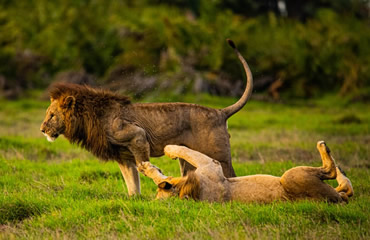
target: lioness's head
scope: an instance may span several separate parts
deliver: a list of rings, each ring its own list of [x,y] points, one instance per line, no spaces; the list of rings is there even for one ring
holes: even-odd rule
[[[53,142],[59,135],[64,134],[66,127],[66,114],[72,110],[75,103],[75,98],[72,96],[63,96],[58,99],[51,98],[51,103],[46,111],[46,115],[42,124],[40,128],[41,132],[46,136],[48,141]]]
[[[158,184],[156,199],[166,199],[171,197],[175,197],[179,195],[179,189],[174,186],[173,181],[174,180],[179,179],[181,178],[175,178],[169,177],[164,181]]]
[[[190,198],[195,200],[199,199],[200,191],[200,186],[198,178],[194,172],[189,172],[187,176],[175,178],[169,177],[160,183],[158,185],[156,199],[166,199],[172,197],[179,197],[182,199],[190,199]]]

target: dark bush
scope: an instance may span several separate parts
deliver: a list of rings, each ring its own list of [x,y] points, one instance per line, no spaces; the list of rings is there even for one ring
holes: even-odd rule
[[[248,1],[247,7],[257,4],[252,16],[240,13],[234,9],[241,1],[170,1],[142,0],[133,2],[129,1],[92,1],[84,0],[72,1],[22,0],[20,1],[1,1],[0,9],[0,95],[16,95],[24,89],[33,88],[45,88],[59,72],[70,71],[86,73],[97,80],[98,85],[111,84],[111,86],[135,86],[125,92],[134,95],[138,89],[139,96],[151,91],[169,90],[178,92],[203,91],[215,94],[239,95],[245,86],[240,66],[235,55],[225,42],[225,38],[232,38],[248,61],[255,76],[256,90],[261,91],[268,89],[274,97],[309,97],[331,92],[351,95],[355,100],[357,92],[366,97],[370,93],[359,90],[369,89],[370,81],[370,33],[367,19],[363,13],[369,9],[358,1],[343,0],[349,7],[347,13],[333,1],[321,1],[312,8],[302,22],[297,18],[281,17],[279,12],[270,7],[269,1]]]

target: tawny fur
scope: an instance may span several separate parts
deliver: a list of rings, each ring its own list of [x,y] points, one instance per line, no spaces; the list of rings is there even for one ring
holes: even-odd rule
[[[173,178],[174,177],[168,177],[164,175],[159,168],[149,162],[144,162],[138,166],[138,170],[146,176],[151,178],[154,182],[160,189],[164,189],[164,191],[158,191],[157,198],[164,198],[174,195],[178,195],[181,199],[186,198],[186,199],[190,198],[198,200],[200,191],[200,185],[198,177],[194,172],[195,171],[190,171],[186,176]]]
[[[231,162],[229,135],[227,131],[227,119],[242,108],[251,96],[253,85],[253,80],[251,72],[246,62],[233,43],[229,41],[243,65],[247,78],[246,88],[241,98],[234,104],[223,109],[214,109],[193,104],[181,103],[131,103],[128,98],[111,92],[73,84],[57,84],[52,87],[50,92],[51,102],[40,130],[45,134],[49,141],[54,141],[60,134],[64,134],[69,141],[78,144],[103,160],[116,160],[119,164],[122,173],[125,179],[130,194],[140,194],[139,179],[135,165],[139,165],[144,162],[149,161],[149,157],[157,157],[162,156],[164,147],[169,144],[182,145],[201,152],[219,161],[226,176],[230,177],[235,175]],[[190,164],[186,164],[181,173],[185,175],[186,171],[192,168]]]
[[[223,174],[219,162],[203,154],[185,147],[171,145],[165,147],[165,154],[172,158],[181,157],[197,168],[192,175],[192,181],[186,186],[188,179],[182,177],[178,178],[167,177],[162,174],[159,176],[154,173],[159,169],[148,163],[139,170],[154,180],[158,184],[157,198],[166,198],[174,196],[184,196],[183,189],[189,193],[186,197],[214,202],[234,201],[268,203],[275,201],[296,200],[304,199],[321,200],[335,203],[348,202],[348,198],[353,195],[353,189],[350,180],[336,166],[334,160],[331,156],[329,150],[323,141],[316,143],[323,162],[323,167],[316,167],[302,166],[293,168],[285,172],[282,177],[277,177],[269,175],[258,175],[230,178],[226,178]],[[336,179],[339,185],[336,189],[323,182],[323,180],[332,179]],[[177,186],[179,182],[182,182],[181,186]]]

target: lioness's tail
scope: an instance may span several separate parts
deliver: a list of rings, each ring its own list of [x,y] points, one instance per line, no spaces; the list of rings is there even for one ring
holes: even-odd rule
[[[225,113],[226,117],[226,119],[228,118],[240,110],[246,103],[249,99],[252,93],[253,87],[253,77],[249,67],[246,61],[240,53],[236,47],[233,41],[229,39],[227,39],[227,40],[229,44],[235,51],[238,57],[242,64],[246,74],[247,80],[246,84],[246,88],[242,96],[236,103],[221,110]]]

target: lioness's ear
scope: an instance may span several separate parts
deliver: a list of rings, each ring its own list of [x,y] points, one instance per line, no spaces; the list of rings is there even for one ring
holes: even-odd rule
[[[61,105],[62,108],[69,109],[73,107],[75,103],[75,97],[71,96],[67,96],[63,101],[63,103]]]
[[[167,189],[167,190],[172,188],[172,184],[168,183],[170,182],[164,181],[160,183],[159,182],[158,187],[162,189]]]

